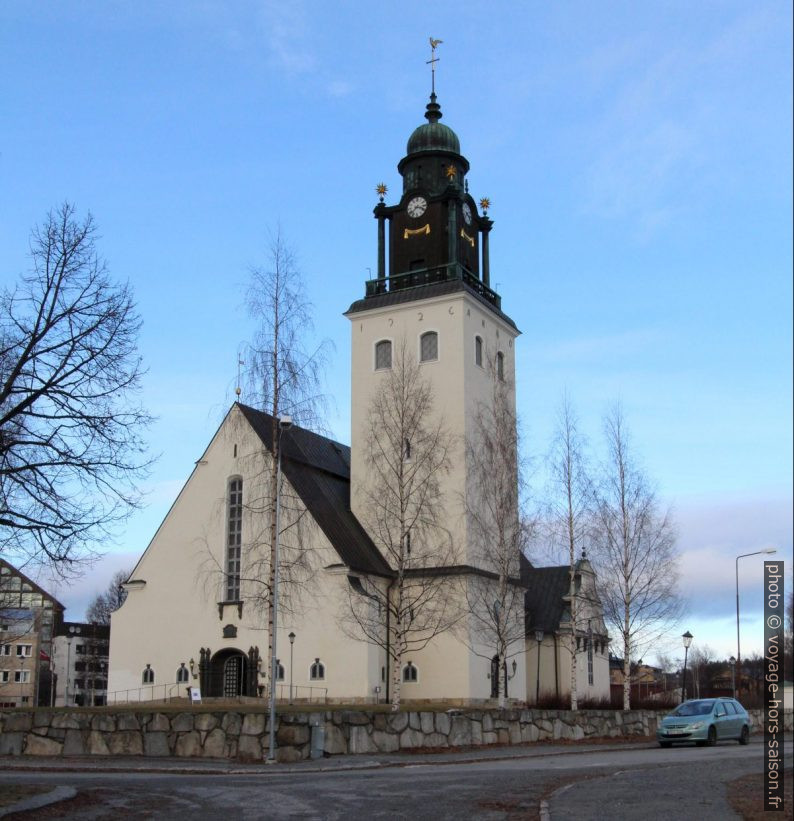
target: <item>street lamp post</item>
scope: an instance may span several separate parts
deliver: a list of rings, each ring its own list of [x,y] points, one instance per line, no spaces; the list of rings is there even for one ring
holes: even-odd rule
[[[289,696],[289,704],[293,705],[293,655],[294,643],[296,636],[295,632],[290,632],[288,637],[290,642],[290,673]]]
[[[272,645],[272,660],[270,676],[270,703],[269,707],[270,723],[268,763],[275,763],[275,727],[276,669],[278,597],[279,569],[279,550],[281,467],[281,441],[283,432],[291,427],[292,421],[288,415],[282,415],[278,421],[277,460],[275,517],[275,534],[273,558],[274,563],[273,606]]]
[[[732,682],[732,688],[733,698],[736,698],[736,692],[735,671],[736,659],[734,656],[730,656],[729,662],[731,666]]]
[[[741,665],[740,640],[739,601],[739,586],[738,563],[740,558],[756,555],[767,554],[773,554],[778,551],[774,548],[769,548],[764,550],[752,552],[747,554],[742,554],[736,557],[735,563],[736,573],[736,616],[737,638],[737,663]]]
[[[537,708],[539,702],[539,686],[540,678],[539,674],[540,666],[540,649],[544,634],[543,630],[535,630],[535,636],[537,643],[536,673],[536,699],[535,703]]]
[[[685,660],[682,679],[682,693],[681,698],[682,704],[686,699],[686,680],[687,660],[688,650],[692,642],[693,636],[688,630],[686,633],[682,635],[683,642],[685,649]]]

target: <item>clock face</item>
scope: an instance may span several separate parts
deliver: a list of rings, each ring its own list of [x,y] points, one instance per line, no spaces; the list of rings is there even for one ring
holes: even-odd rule
[[[415,218],[421,217],[425,212],[427,208],[427,202],[424,197],[418,196],[410,200],[407,206],[407,212],[410,217]]]
[[[470,207],[468,203],[464,203],[462,207],[462,211],[464,219],[467,225],[470,225],[472,221],[472,213]]]

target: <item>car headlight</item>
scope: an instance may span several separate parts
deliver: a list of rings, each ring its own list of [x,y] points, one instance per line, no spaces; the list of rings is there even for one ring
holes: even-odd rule
[[[704,726],[705,722],[701,721],[690,725],[690,730],[695,731],[700,729]]]

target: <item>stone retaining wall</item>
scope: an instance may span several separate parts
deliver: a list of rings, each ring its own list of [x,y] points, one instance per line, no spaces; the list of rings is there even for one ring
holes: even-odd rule
[[[321,748],[324,755],[393,752],[406,749],[467,747],[494,744],[520,744],[545,740],[646,736],[654,734],[660,713],[642,710],[631,711],[591,710],[575,712],[522,709],[386,713],[346,710],[283,714],[276,719],[277,760],[287,762],[309,758],[313,736],[324,735]],[[28,755],[51,756],[91,755],[203,757],[261,761],[268,751],[269,720],[265,712],[199,709],[173,713],[142,710],[109,712],[41,709],[0,713],[0,755]],[[761,711],[750,711],[756,728],[761,727]],[[786,712],[786,729],[792,730],[792,713]]]

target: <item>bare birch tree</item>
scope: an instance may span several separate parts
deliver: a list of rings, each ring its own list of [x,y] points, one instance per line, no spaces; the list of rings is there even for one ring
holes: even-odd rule
[[[525,487],[519,463],[519,440],[517,419],[509,383],[497,377],[496,369],[491,362],[492,383],[490,401],[478,405],[474,416],[471,435],[466,444],[466,454],[468,481],[465,505],[470,537],[476,545],[479,564],[490,576],[473,575],[463,580],[472,641],[467,641],[475,654],[491,659],[491,651],[496,650],[491,675],[496,677],[495,686],[501,708],[506,706],[508,694],[507,661],[523,650],[525,638],[524,589],[520,584],[520,555],[525,549],[534,521],[521,517],[522,491]],[[491,648],[485,656],[482,650],[483,646]]]
[[[245,557],[241,573],[241,584],[246,585],[257,610],[267,612],[268,634],[267,670],[269,677],[273,667],[275,554],[276,540],[276,499],[280,498],[281,515],[279,541],[279,603],[287,612],[298,607],[302,592],[310,580],[311,568],[308,532],[310,526],[304,505],[296,494],[289,492],[282,473],[281,494],[277,486],[277,468],[282,442],[279,432],[279,419],[286,415],[302,427],[318,429],[326,402],[321,390],[321,376],[331,345],[325,340],[314,347],[307,347],[306,340],[313,330],[312,306],[307,297],[295,255],[278,230],[270,239],[268,263],[252,270],[247,295],[247,310],[257,324],[255,336],[245,352],[247,395],[252,396],[249,404],[270,414],[270,458],[265,458],[265,474],[248,495],[245,505],[252,531],[246,542]]]
[[[127,590],[122,586],[130,576],[132,570],[119,570],[114,574],[105,590],[96,595],[87,608],[85,618],[88,623],[103,625],[110,625],[111,614],[120,608],[127,599]]]
[[[423,649],[435,637],[453,627],[458,618],[451,579],[437,570],[453,564],[454,552],[450,532],[444,527],[442,513],[444,509],[441,480],[450,470],[451,438],[434,408],[433,393],[404,341],[397,344],[391,370],[381,375],[381,385],[373,397],[368,411],[366,444],[369,469],[367,480],[367,515],[364,526],[394,572],[391,581],[369,582],[364,596],[350,589],[349,610],[345,615],[345,628],[352,637],[379,645],[387,654],[392,666],[391,704],[394,711],[400,710],[403,661],[409,653]]]
[[[681,616],[683,604],[678,591],[677,557],[674,526],[669,514],[660,512],[656,498],[647,478],[637,465],[632,455],[630,439],[620,406],[615,406],[604,421],[608,455],[597,491],[595,542],[595,557],[601,585],[601,595],[606,621],[614,627],[622,643],[624,659],[623,710],[630,710],[631,659],[642,655],[646,649],[654,645]]]
[[[144,435],[152,418],[136,403],[143,371],[136,347],[141,323],[128,285],[113,283],[96,248],[96,228],[90,214],[80,221],[72,204],[64,203],[33,231],[30,243],[31,271],[22,277],[17,287],[0,293],[0,553],[21,563],[46,563],[62,574],[76,561],[90,555],[113,537],[115,528],[140,502],[138,486],[150,467]]]
[[[568,564],[570,576],[569,601],[571,630],[570,643],[570,710],[578,710],[577,677],[577,658],[579,622],[579,599],[576,588],[577,558],[586,546],[587,535],[592,528],[593,499],[591,483],[586,466],[585,441],[578,428],[578,419],[569,398],[565,393],[558,412],[556,433],[548,459],[549,478],[547,520],[550,545],[563,551]]]

